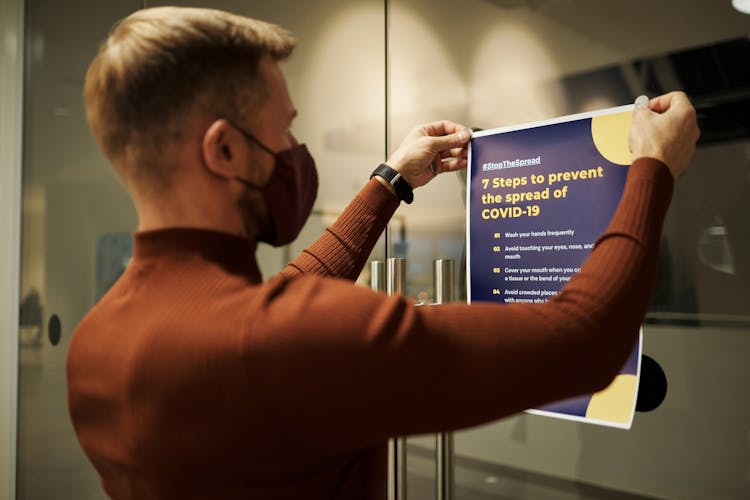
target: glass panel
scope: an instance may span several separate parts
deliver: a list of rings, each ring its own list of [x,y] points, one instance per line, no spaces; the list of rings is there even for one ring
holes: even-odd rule
[[[78,445],[67,412],[64,364],[67,347],[73,328],[95,299],[96,281],[102,277],[97,269],[97,237],[103,233],[129,231],[135,227],[135,215],[128,199],[90,137],[82,105],[82,88],[84,72],[98,45],[116,20],[138,7],[136,1],[102,2],[85,1],[60,3],[30,0],[26,2],[27,22],[27,43],[24,153],[19,362],[18,498],[28,499],[49,498],[104,498],[98,478]]]
[[[120,274],[132,253],[132,233],[138,224],[130,200],[92,140],[85,121],[81,95],[85,69],[114,22],[142,5],[140,1],[98,2],[81,0],[62,2],[28,0],[28,72],[24,170],[19,413],[19,498],[37,499],[104,498],[98,478],[77,444],[67,412],[64,364],[69,339],[78,321]],[[192,2],[278,23],[293,31],[299,42],[293,58],[283,65],[298,114],[293,133],[308,145],[318,164],[321,186],[313,216],[297,242],[290,247],[275,250],[261,245],[260,260],[265,277],[273,274],[323,230],[365,184],[372,169],[381,162],[385,148],[383,2],[371,0],[328,0],[311,3],[291,2],[234,1]],[[383,243],[373,255],[383,259]]]
[[[698,110],[702,138],[691,169],[679,181],[665,226],[659,279],[645,327],[644,351],[665,370],[669,385],[666,400],[654,412],[637,414],[631,431],[614,430],[531,415],[517,416],[456,434],[456,498],[746,498],[750,493],[748,481],[750,434],[750,366],[744,361],[750,345],[750,238],[744,218],[750,216],[750,78],[750,18],[731,9],[730,2],[613,2],[546,0],[469,0],[461,3],[436,0],[392,0],[390,5],[390,142],[392,150],[414,124],[445,118],[473,127],[493,128],[630,103],[642,92],[652,96],[677,88],[687,91]],[[447,174],[415,194],[415,204],[399,208],[397,226],[406,228],[389,248],[392,255],[407,257],[407,291],[413,297],[431,293],[431,260],[443,257],[463,260],[465,210],[462,179]],[[430,453],[429,442],[416,440],[410,446],[415,457]],[[463,288],[463,266],[459,265],[459,284]]]

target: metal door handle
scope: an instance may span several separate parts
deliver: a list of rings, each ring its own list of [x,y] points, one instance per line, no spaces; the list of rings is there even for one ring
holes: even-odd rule
[[[452,500],[454,496],[454,478],[453,457],[454,451],[453,447],[454,441],[452,433],[438,433],[436,437],[436,496],[438,500]],[[455,301],[455,284],[454,261],[450,259],[438,259],[433,262],[433,274],[434,304],[440,304]]]

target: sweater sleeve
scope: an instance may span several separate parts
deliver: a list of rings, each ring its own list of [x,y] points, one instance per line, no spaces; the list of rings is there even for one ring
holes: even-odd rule
[[[389,437],[450,430],[476,425],[557,400],[603,389],[616,375],[632,349],[654,285],[661,229],[673,188],[673,179],[667,168],[656,160],[644,158],[631,165],[621,202],[606,232],[600,237],[585,264],[557,296],[544,304],[513,304],[479,303],[415,307],[406,297],[387,296],[341,281],[311,276],[295,280],[275,280],[269,284],[268,299],[246,335],[244,350],[250,378],[259,392],[253,398],[277,432],[307,446],[336,453],[377,443]]]
[[[289,277],[301,274],[311,273],[326,276],[354,280],[358,277],[374,246],[400,202],[384,186],[375,180],[370,180],[331,226],[327,228],[323,235],[311,245],[302,251],[300,255],[279,274]]]

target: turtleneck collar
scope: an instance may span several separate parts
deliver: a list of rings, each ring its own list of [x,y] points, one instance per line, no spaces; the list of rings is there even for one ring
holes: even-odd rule
[[[231,272],[246,275],[253,278],[259,282],[262,278],[255,256],[257,244],[254,240],[228,233],[206,229],[190,228],[169,228],[137,232],[134,236],[134,260],[146,260],[160,257],[198,255],[208,261],[215,262]]]

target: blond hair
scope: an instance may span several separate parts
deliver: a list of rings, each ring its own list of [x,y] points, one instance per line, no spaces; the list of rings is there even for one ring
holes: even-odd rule
[[[98,143],[126,181],[135,176],[152,174],[163,177],[164,173],[154,166],[154,156],[169,143],[180,138],[181,124],[198,111],[242,123],[267,93],[258,68],[259,59],[266,54],[278,60],[289,57],[296,42],[287,31],[275,25],[213,9],[160,7],[137,11],[119,22],[113,29],[89,67],[85,79],[84,96],[88,120]]]

